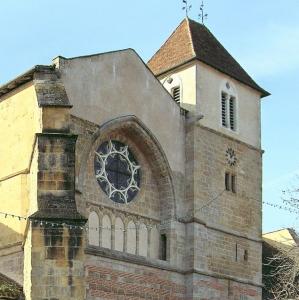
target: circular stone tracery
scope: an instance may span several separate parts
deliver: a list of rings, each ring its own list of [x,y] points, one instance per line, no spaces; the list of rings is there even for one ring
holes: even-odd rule
[[[232,148],[228,148],[226,152],[227,163],[231,166],[235,166],[237,161],[237,158],[235,152]]]
[[[94,160],[95,173],[97,180],[102,189],[112,201],[119,203],[128,203],[133,200],[140,188],[140,168],[132,153],[127,146],[120,142],[111,140],[101,144],[95,153],[95,162]]]

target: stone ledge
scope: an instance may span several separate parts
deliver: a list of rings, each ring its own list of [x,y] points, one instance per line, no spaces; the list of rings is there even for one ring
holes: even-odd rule
[[[242,279],[237,278],[233,276],[220,274],[218,273],[206,271],[202,271],[197,269],[193,269],[189,270],[182,272],[185,275],[189,275],[196,274],[209,277],[215,278],[223,280],[227,280],[237,282],[243,284],[249,285],[261,288],[263,288],[263,284],[260,284],[250,280]]]
[[[226,138],[232,141],[245,146],[252,150],[259,152],[260,154],[264,154],[265,151],[262,149],[256,147],[247,143],[237,139],[224,133],[217,131],[216,130],[205,126],[197,122],[196,127],[200,127],[201,129],[206,130],[210,132],[215,134],[216,135]]]
[[[29,219],[34,221],[35,220],[39,221],[39,220],[43,221],[47,221],[51,222],[51,221],[63,224],[63,223],[70,224],[85,224],[87,220],[86,218],[79,213],[75,211],[69,212],[67,209],[66,212],[60,210],[60,211],[39,210],[30,216]]]
[[[245,235],[239,233],[224,229],[213,226],[212,226],[201,220],[198,218],[194,217],[188,219],[180,218],[179,217],[178,222],[185,224],[190,224],[194,223],[202,225],[211,230],[212,230],[224,233],[224,234],[231,235],[236,237],[241,238],[258,243],[262,243],[264,241],[261,239],[259,239]]]
[[[169,262],[165,261],[152,259],[127,253],[109,249],[104,248],[95,246],[89,246],[85,249],[85,253],[88,254],[96,256],[100,256],[111,259],[118,260],[135,264],[145,266],[151,267],[178,273],[182,273],[184,271],[174,266],[171,266]]]
[[[160,260],[154,260],[147,258],[118,251],[104,248],[95,246],[88,246],[85,250],[85,254],[87,254],[126,262],[139,265],[144,266],[155,268],[162,270],[178,273],[183,275],[187,275],[196,274],[205,276],[224,280],[228,280],[257,287],[262,288],[263,285],[253,281],[245,279],[240,279],[233,276],[221,274],[204,270],[192,269],[183,270],[183,269],[174,266],[169,264],[169,262],[165,262]]]

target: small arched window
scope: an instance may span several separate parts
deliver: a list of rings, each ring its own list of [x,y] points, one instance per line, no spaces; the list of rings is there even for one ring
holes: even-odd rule
[[[150,257],[155,259],[159,259],[159,254],[160,234],[157,228],[155,227],[153,227],[150,232]]]
[[[102,220],[102,247],[111,249],[111,229],[111,221],[109,217],[110,216],[104,215],[103,219]]]
[[[142,223],[139,227],[139,255],[142,256],[146,257],[147,256],[148,246],[148,231],[146,225]]]
[[[115,221],[115,250],[120,251],[124,251],[124,224],[121,218],[117,217]]]
[[[99,246],[99,218],[96,212],[91,212],[88,219],[88,225],[89,229],[88,234],[88,241],[89,245],[98,246]]]
[[[127,226],[127,252],[131,254],[136,254],[137,244],[137,232],[135,223],[132,221],[130,221]]]
[[[231,83],[227,82],[224,83],[221,89],[221,121],[222,127],[224,127],[233,131],[237,131],[237,99],[236,92],[234,88]]]

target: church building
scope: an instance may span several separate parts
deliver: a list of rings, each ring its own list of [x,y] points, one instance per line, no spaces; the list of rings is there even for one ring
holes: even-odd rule
[[[59,56],[49,65],[38,65],[0,87],[0,224],[0,299],[53,300],[145,299],[174,300],[262,300],[262,162],[261,135],[261,98],[270,95],[255,82],[204,25],[185,18],[147,64],[131,49],[71,58]]]

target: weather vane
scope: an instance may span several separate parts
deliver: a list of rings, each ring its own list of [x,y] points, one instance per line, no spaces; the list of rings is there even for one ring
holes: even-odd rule
[[[183,5],[185,6],[181,9],[185,10],[186,14],[186,17],[188,17],[188,14],[192,7],[193,6],[188,4],[188,0],[183,0]]]
[[[201,14],[200,12],[199,17],[201,20],[202,24],[204,24],[204,21],[207,19],[208,15],[208,14],[204,12],[204,3],[202,0],[202,3],[200,7]]]

